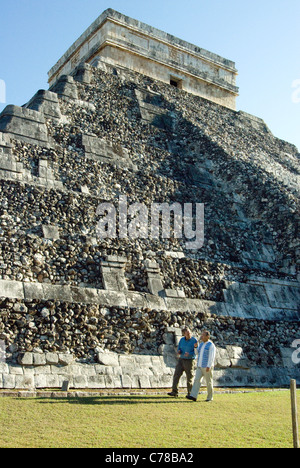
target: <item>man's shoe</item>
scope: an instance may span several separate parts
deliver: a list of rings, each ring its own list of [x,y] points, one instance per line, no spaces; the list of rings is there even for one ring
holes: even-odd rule
[[[178,396],[178,394],[174,392],[169,392],[168,394],[169,396],[177,398]]]
[[[186,399],[196,402],[197,400],[197,399],[189,395],[188,396],[187,394]]]
[[[208,399],[206,400],[204,401],[206,402],[213,402],[213,399]]]

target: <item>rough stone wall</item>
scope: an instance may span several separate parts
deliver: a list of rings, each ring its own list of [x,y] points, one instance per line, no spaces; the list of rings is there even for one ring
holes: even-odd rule
[[[97,355],[99,348],[119,353],[158,355],[169,327],[175,327],[180,335],[181,326],[189,326],[198,337],[203,329],[211,330],[214,341],[218,347],[233,346],[241,347],[250,367],[283,366],[280,348],[287,348],[297,338],[298,322],[274,321],[226,317],[199,311],[177,311],[136,308],[103,306],[96,304],[68,303],[61,301],[52,301],[34,300],[25,302],[17,300],[3,299],[0,304],[2,317],[1,330],[2,339],[9,337],[12,343],[9,348],[10,358],[13,362],[18,362],[20,353],[32,352],[36,347],[45,352],[65,353],[69,352],[75,356],[88,362],[97,362]]]
[[[175,349],[181,336],[180,326],[189,325],[197,337],[205,327],[210,329],[217,348],[215,367],[215,383],[221,386],[278,386],[287,385],[290,376],[300,377],[299,370],[293,369],[290,339],[297,338],[298,322],[290,323],[226,318],[195,312],[177,312],[109,307],[90,306],[57,302],[34,301],[23,303],[5,300],[1,302],[2,327],[1,336],[9,335],[12,342],[7,351],[7,363],[0,364],[0,389],[26,388],[60,388],[64,381],[68,380],[70,388],[170,388],[176,360]],[[180,386],[187,384],[184,378]]]
[[[197,335],[202,327],[210,329],[220,350],[232,346],[243,349],[248,369],[232,368],[232,363],[224,351],[219,353],[228,361],[219,383],[226,384],[226,374],[232,384],[286,384],[288,377],[299,370],[291,361],[291,344],[298,337],[299,303],[299,155],[295,147],[274,137],[261,119],[235,112],[133,72],[106,65],[105,69],[86,67],[57,83],[50,92],[38,93],[22,111],[11,107],[0,116],[0,170],[1,184],[0,229],[1,250],[0,257],[0,338],[5,344],[8,362],[15,370],[2,366],[2,385],[20,385],[20,381],[3,375],[26,375],[19,358],[26,352],[37,354],[72,354],[78,365],[99,365],[97,348],[131,357],[134,366],[136,354],[163,357],[167,328],[190,324]],[[205,203],[205,244],[197,253],[186,249],[184,239],[96,239],[97,207],[101,202],[117,202],[119,195],[126,195],[130,204],[137,202],[150,206],[152,202]],[[169,350],[170,362],[163,372],[170,376],[174,365],[174,352]],[[115,269],[114,278],[107,278],[112,263]],[[134,373],[124,373],[138,385],[146,385],[133,379]],[[30,124],[38,133],[29,133]]]

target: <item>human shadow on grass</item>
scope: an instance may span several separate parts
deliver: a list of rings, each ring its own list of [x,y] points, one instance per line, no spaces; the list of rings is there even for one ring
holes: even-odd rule
[[[187,400],[183,397],[179,398],[161,397],[133,396],[104,396],[98,397],[80,397],[54,398],[50,400],[46,398],[37,398],[38,402],[47,404],[66,403],[80,405],[122,405],[151,404],[191,404],[191,402]]]

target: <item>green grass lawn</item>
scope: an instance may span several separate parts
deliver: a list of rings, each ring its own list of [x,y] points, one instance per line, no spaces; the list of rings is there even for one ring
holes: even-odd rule
[[[29,398],[0,398],[0,448],[159,448],[207,448],[211,447],[238,448],[292,448],[293,443],[291,423],[290,394],[288,390],[262,393],[217,394],[213,403],[205,403],[205,395],[200,395],[197,403],[191,402],[182,397],[175,399],[163,396],[107,396],[91,398],[49,399]],[[298,391],[298,406],[300,396]]]

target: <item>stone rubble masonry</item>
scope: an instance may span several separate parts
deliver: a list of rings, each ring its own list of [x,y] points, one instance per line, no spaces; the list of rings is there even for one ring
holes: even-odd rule
[[[12,139],[9,137],[23,139],[22,137],[11,134],[0,133],[0,179],[4,180],[24,182],[32,185],[41,186],[50,189],[54,189],[63,190],[63,182],[56,180],[52,168],[51,170],[50,163],[46,160],[40,159],[38,165],[38,174],[35,175],[29,170],[24,167],[23,163],[17,161],[16,157],[12,154],[12,144],[6,142]],[[3,145],[3,138],[6,134],[6,141],[5,145]],[[42,144],[40,141],[33,140],[35,143]]]
[[[55,353],[27,352],[20,356],[20,361],[19,365],[0,363],[0,390],[16,389],[21,390],[33,390],[45,388],[61,388],[67,384],[69,389],[154,389],[171,388],[176,360],[174,334],[178,336],[179,330],[170,328],[164,340],[168,343],[162,347],[162,354],[154,356],[136,355],[122,355],[112,352],[98,352],[98,364],[88,364],[76,362],[75,358],[71,354]],[[275,369],[264,369],[257,367],[250,367],[241,347],[233,346],[227,346],[223,348],[217,348],[214,382],[216,386],[237,387],[284,387],[289,385],[289,378],[300,378],[300,369],[291,366],[291,349],[282,349],[283,361],[283,367]],[[181,388],[186,387],[186,377],[182,376],[180,383]]]

